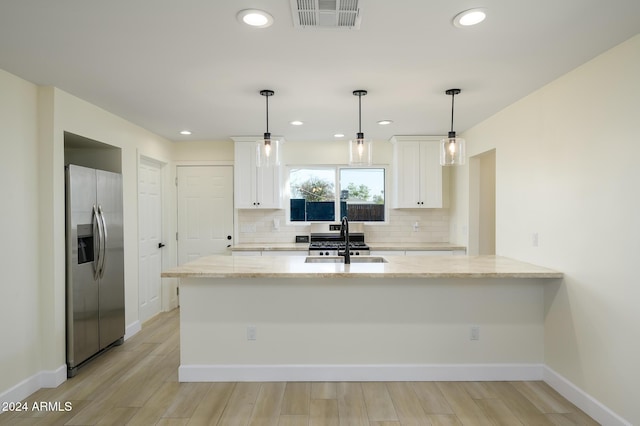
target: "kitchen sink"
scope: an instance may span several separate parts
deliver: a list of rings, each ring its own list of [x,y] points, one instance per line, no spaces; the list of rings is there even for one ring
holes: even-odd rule
[[[305,262],[306,263],[344,263],[344,256],[307,256]],[[385,258],[377,256],[350,256],[351,263],[389,263]]]

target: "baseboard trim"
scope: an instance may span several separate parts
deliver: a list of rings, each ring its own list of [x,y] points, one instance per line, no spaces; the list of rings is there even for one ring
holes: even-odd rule
[[[545,364],[543,374],[543,380],[556,391],[591,417],[599,423],[604,425],[613,426],[631,426],[631,423],[627,421],[590,395],[568,380],[547,366]]]
[[[0,404],[11,402],[17,402],[22,400],[42,388],[55,388],[67,380],[67,366],[64,364],[56,369],[41,371],[24,380],[0,394]]]
[[[422,365],[416,364],[388,365],[383,365],[180,365],[178,374],[180,382],[236,382],[301,381],[469,381],[542,380],[544,366],[540,364],[449,364]]]
[[[136,334],[140,331],[141,331],[141,324],[139,320],[136,320],[136,321],[128,325],[125,330],[125,334],[124,338],[125,342],[127,340]]]

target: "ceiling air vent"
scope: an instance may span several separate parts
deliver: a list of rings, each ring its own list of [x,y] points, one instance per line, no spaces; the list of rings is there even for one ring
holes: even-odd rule
[[[356,29],[360,29],[360,9],[362,0],[290,0],[295,28],[313,28]]]

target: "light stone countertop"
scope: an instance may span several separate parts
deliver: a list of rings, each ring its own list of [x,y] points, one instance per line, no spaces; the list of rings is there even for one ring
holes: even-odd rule
[[[555,279],[564,277],[561,272],[503,257],[493,256],[440,256],[436,257],[414,256],[383,256],[389,263],[354,263],[347,265],[340,263],[305,263],[305,256],[260,257],[256,256],[211,256],[201,258],[181,266],[164,271],[161,277],[194,278],[373,278],[546,278]]]
[[[461,250],[466,250],[465,246],[458,245],[445,242],[441,243],[433,242],[367,242],[367,244],[370,248],[370,250],[403,251],[438,251]]]
[[[450,250],[466,250],[466,247],[449,243],[413,242],[366,242],[371,250],[404,251],[427,251]],[[231,251],[308,251],[309,243],[241,243],[231,247]]]
[[[240,243],[231,247],[231,251],[303,251],[308,252],[309,243]]]

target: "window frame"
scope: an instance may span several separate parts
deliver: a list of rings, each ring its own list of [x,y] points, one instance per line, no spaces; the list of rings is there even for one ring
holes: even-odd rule
[[[355,223],[361,223],[374,226],[377,225],[385,225],[389,223],[389,217],[390,201],[388,197],[390,185],[389,182],[389,167],[386,165],[378,165],[353,167],[343,164],[309,165],[304,164],[300,165],[297,164],[293,165],[287,165],[283,168],[286,174],[284,181],[285,190],[284,191],[284,198],[286,221],[286,225],[296,226],[307,226],[318,223],[335,223],[340,221],[340,194],[341,190],[340,181],[340,169],[380,169],[384,170],[384,221],[352,221]],[[329,170],[333,170],[335,182],[334,195],[334,211],[336,220],[330,221],[291,221],[291,186],[290,177],[292,169]]]

